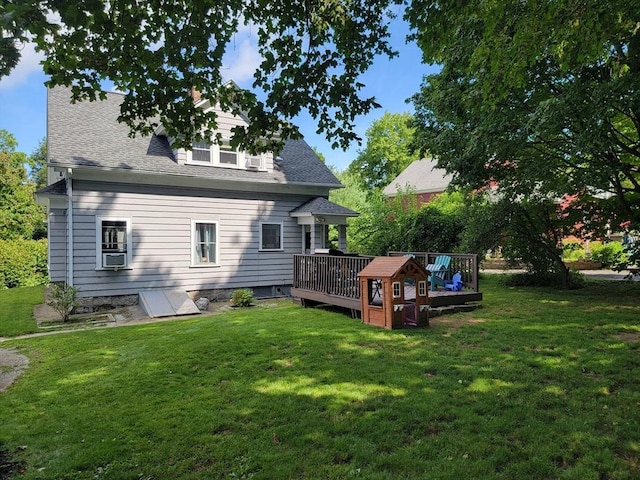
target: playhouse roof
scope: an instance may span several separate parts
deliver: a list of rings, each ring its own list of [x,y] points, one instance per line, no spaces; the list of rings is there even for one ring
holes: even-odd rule
[[[418,274],[426,277],[428,275],[424,267],[413,258],[404,256],[390,256],[386,257],[376,257],[357,274],[361,277],[380,278],[391,278],[400,275],[414,275]]]

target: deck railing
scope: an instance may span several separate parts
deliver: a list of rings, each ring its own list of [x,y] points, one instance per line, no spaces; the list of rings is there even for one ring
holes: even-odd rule
[[[472,254],[442,253],[424,252],[389,252],[388,256],[398,256],[411,255],[424,266],[435,263],[436,256],[445,255],[451,257],[451,261],[449,270],[450,274],[461,272],[464,288],[479,292],[479,271],[478,254]]]
[[[352,256],[335,256],[320,254],[311,255],[301,254],[295,254],[294,262],[293,288],[296,288],[356,299],[360,299],[360,287],[357,275],[374,257]]]

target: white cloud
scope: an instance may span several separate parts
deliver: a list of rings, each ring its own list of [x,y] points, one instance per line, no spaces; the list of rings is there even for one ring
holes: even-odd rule
[[[231,48],[225,56],[225,63],[223,75],[226,79],[231,80],[239,84],[253,78],[254,73],[261,63],[262,58],[258,51],[257,44],[253,43],[250,38],[246,38],[240,43]]]
[[[43,54],[35,51],[35,44],[31,43],[26,43],[21,50],[21,57],[19,63],[11,72],[8,76],[4,77],[0,80],[0,90],[8,90],[24,83],[30,75],[36,72],[42,72],[42,67],[40,63],[44,58]]]

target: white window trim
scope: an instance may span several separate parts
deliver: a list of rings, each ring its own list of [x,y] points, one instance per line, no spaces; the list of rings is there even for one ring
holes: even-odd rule
[[[392,294],[393,298],[400,298],[402,293],[401,287],[401,283],[399,282],[393,282],[392,285]]]
[[[422,297],[426,297],[427,295],[427,282],[425,281],[419,281],[418,284],[418,296]]]
[[[219,246],[220,233],[219,228],[219,220],[201,219],[191,219],[190,251],[190,268],[209,268],[220,267]],[[216,263],[198,263],[195,261],[196,257],[195,238],[196,240],[196,225],[201,223],[208,224],[215,224],[216,228],[215,253]]]
[[[186,149],[186,159],[185,163],[188,164],[198,165],[205,166],[210,166],[215,165],[219,156],[219,148],[217,144],[213,143],[210,146],[210,157],[209,161],[202,161],[193,159],[193,153],[192,149]]]
[[[209,161],[204,161],[194,160],[191,148],[186,150],[185,164],[204,166],[210,166],[246,170],[256,170],[255,167],[248,167],[248,162],[250,157],[260,157],[260,165],[257,169],[259,171],[266,171],[266,158],[264,154],[254,155],[250,155],[248,152],[237,149],[237,160],[236,165],[220,162],[220,145],[214,142],[210,146],[210,157]],[[230,140],[223,137],[223,141],[227,142]]]
[[[103,267],[102,236],[102,223],[105,221],[113,221],[124,222],[126,223],[127,237],[127,267],[118,268],[118,270],[133,270],[132,259],[133,244],[132,239],[133,238],[131,224],[131,218],[125,217],[117,217],[109,216],[105,217],[101,216],[96,216],[95,248],[96,252],[96,266],[95,270],[104,271],[113,271],[115,268],[107,268]]]
[[[284,226],[283,222],[261,222],[259,228],[259,252],[280,252],[284,251]],[[276,249],[267,249],[263,248],[263,225],[280,225],[280,248]]]

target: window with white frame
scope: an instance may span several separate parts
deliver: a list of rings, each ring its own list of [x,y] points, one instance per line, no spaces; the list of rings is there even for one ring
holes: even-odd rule
[[[192,256],[192,266],[214,266],[219,264],[218,259],[218,223],[215,221],[208,221],[192,220]]]
[[[193,142],[191,150],[187,152],[187,163],[203,165],[209,165],[236,168],[259,169],[264,169],[264,159],[263,155],[251,155],[231,146],[229,140],[225,139],[218,143],[213,143],[205,141]]]
[[[420,297],[424,297],[427,295],[427,291],[426,287],[427,283],[426,281],[419,281],[418,284],[418,294]]]
[[[131,218],[100,217],[96,217],[96,269],[119,269],[131,267],[132,253],[132,241]]]
[[[219,164],[226,166],[238,166],[238,162],[240,155],[237,149],[233,148],[228,141],[224,141],[218,145],[219,149]]]
[[[392,290],[393,298],[400,298],[401,296],[401,286],[400,282],[393,282],[392,286]]]
[[[192,146],[191,155],[191,161],[195,163],[204,163],[209,164],[213,162],[212,153],[212,146],[209,142],[202,141],[198,142],[193,142]]]
[[[260,250],[267,251],[276,251],[283,250],[282,240],[283,238],[283,223],[261,223],[260,230]]]

